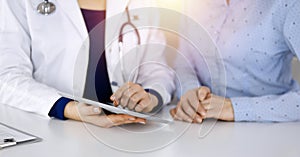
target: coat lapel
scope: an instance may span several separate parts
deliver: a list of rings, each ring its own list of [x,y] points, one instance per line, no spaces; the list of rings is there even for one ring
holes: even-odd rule
[[[106,36],[105,41],[106,39],[106,45],[111,44],[112,40],[119,34],[119,29],[123,22],[122,17],[122,16],[125,12],[125,9],[128,4],[129,4],[130,0],[107,0],[106,17]]]
[[[120,54],[117,41],[118,39],[119,34],[121,25],[123,24],[126,16],[125,9],[128,4],[129,4],[130,0],[107,0],[106,21],[106,25],[105,44],[107,49],[106,50],[106,58],[108,65],[109,77],[111,82],[118,82],[119,85],[122,85],[124,83],[122,77],[122,72],[116,72],[118,71],[122,71],[118,68],[120,68],[117,63],[119,62]],[[114,86],[112,86],[112,90],[115,91],[119,88]]]
[[[107,0],[107,16],[108,18],[120,13],[123,13],[124,12],[127,5],[129,4],[130,0]]]
[[[76,58],[80,58],[80,59],[76,61],[75,67],[76,71],[76,76],[73,81],[77,83],[74,84],[74,91],[73,91],[76,96],[83,96],[84,91],[85,87],[86,76],[87,72],[89,56],[89,43],[88,32],[86,27],[85,22],[83,17],[79,6],[77,0],[56,0],[57,4],[57,9],[59,9],[63,11],[63,12],[70,21],[74,27],[76,29],[82,40],[83,45],[78,53],[78,57]],[[72,29],[74,28],[69,28]]]

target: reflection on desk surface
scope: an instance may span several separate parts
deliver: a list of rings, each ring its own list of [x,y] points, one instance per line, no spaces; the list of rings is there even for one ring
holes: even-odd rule
[[[35,135],[44,139],[43,142],[13,148],[9,148],[0,152],[0,157],[17,157],[23,155],[26,151],[26,156],[36,157],[45,156],[67,156],[76,157],[87,156],[91,157],[96,156],[131,156],[138,157],[157,156],[172,157],[193,156],[197,157],[201,156],[244,157],[262,156],[283,157],[299,157],[300,151],[300,133],[300,123],[240,123],[216,122],[213,120],[209,120],[202,124],[189,124],[181,122],[176,122],[169,125],[165,125],[154,123],[150,123],[146,125],[132,125],[107,129],[100,128],[95,126],[69,120],[65,121],[51,120],[6,106],[0,104],[0,122],[5,123],[17,128],[26,130]],[[209,126],[213,126],[207,135],[203,136],[202,132],[207,130]],[[161,114],[168,117],[168,108],[165,108]],[[155,147],[155,150],[148,149]],[[135,151],[140,153],[133,153]]]

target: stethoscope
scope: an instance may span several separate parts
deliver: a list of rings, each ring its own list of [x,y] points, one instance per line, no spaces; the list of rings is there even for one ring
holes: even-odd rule
[[[118,43],[119,50],[120,54],[120,63],[122,74],[122,78],[125,83],[126,78],[125,74],[125,70],[124,55],[123,46],[124,48],[124,40],[123,42],[124,31],[126,27],[131,27],[133,30],[137,38],[137,45],[141,45],[141,39],[140,34],[136,26],[132,23],[128,6],[130,2],[130,0],[129,0],[126,6],[125,10],[127,17],[127,22],[126,22],[121,26],[119,34]],[[55,12],[56,8],[55,4],[51,2],[48,1],[50,0],[42,0],[44,1],[40,3],[37,8],[37,12],[41,14],[46,16],[51,14]],[[116,86],[120,86],[115,82],[113,80],[112,85]],[[131,81],[134,82],[136,81],[136,78],[135,78]]]
[[[49,15],[53,13],[54,11],[55,13],[56,8],[55,4],[51,2],[48,1],[50,0],[44,0],[43,2],[39,4],[37,8],[37,12],[43,15]]]
[[[126,79],[125,70],[124,56],[124,49],[123,51],[124,44],[123,39],[125,27],[131,27],[136,35],[137,39],[137,45],[141,45],[141,39],[140,34],[136,26],[132,23],[128,7],[128,4],[125,10],[127,17],[127,22],[126,22],[121,26],[119,34],[118,44],[120,55],[120,63],[122,74],[122,78],[124,83]],[[132,82],[136,82],[136,78],[133,78],[134,79],[130,81]]]

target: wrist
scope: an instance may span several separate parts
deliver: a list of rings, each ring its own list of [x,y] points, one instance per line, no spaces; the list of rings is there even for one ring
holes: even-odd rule
[[[234,121],[234,112],[231,99],[227,98],[226,100],[225,98],[226,110],[226,117],[228,118],[225,118],[229,121]]]
[[[67,104],[71,101],[73,100],[64,97],[60,97],[62,98],[58,99],[52,107],[48,114],[50,118],[51,117],[54,117],[61,120],[67,120],[67,119],[64,115],[64,111]]]
[[[73,101],[70,101],[66,106],[64,111],[64,115],[66,118],[80,121],[81,119],[78,111],[77,102]]]

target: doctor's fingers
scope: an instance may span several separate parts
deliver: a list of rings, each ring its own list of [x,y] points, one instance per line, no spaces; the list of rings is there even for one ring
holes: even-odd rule
[[[87,122],[101,127],[108,128],[115,126],[126,124],[136,123],[145,124],[146,124],[146,120],[145,119],[137,118],[132,116],[121,114],[111,114],[113,115],[103,116],[89,116],[85,118],[85,122]]]
[[[112,121],[114,126],[117,126],[125,124],[139,123],[140,124],[146,124],[146,120],[144,119],[131,116],[127,115],[109,115],[107,118],[111,121]]]
[[[110,97],[111,101],[113,101],[116,106],[118,106],[120,102],[120,100],[123,95],[124,91],[131,87],[133,84],[134,83],[129,82],[127,83],[126,83],[122,86]]]
[[[128,102],[128,106],[127,106],[129,110],[134,110],[139,103],[146,97],[147,97],[147,93],[143,90],[140,90],[140,91],[131,96]]]
[[[155,96],[149,93],[145,92],[142,93],[145,95],[141,96],[141,100],[135,108],[135,111],[140,112],[148,113],[152,111],[158,104],[158,98]]]
[[[123,107],[127,107],[131,110],[133,110],[136,105],[140,100],[139,96],[140,94],[145,92],[143,88],[139,85],[135,84],[131,86],[131,87],[124,91],[122,98],[121,96],[120,105],[122,105]]]

